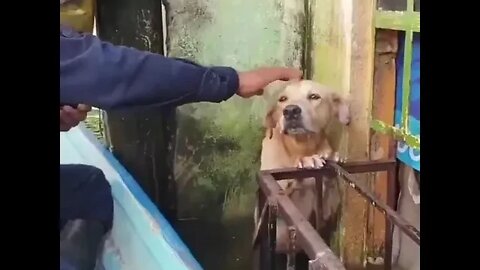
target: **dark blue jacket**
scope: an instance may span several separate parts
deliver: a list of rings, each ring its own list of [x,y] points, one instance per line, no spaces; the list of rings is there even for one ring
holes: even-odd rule
[[[239,86],[238,74],[234,69],[227,67],[204,67],[188,61],[166,57],[156,54],[103,42],[93,35],[78,33],[68,28],[60,27],[60,104],[86,104],[106,110],[129,108],[143,106],[176,106],[193,102],[220,102],[228,99],[235,93]]]

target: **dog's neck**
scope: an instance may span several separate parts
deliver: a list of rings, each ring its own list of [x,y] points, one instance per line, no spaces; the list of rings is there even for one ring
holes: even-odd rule
[[[290,135],[279,133],[275,134],[281,137],[280,140],[282,142],[285,149],[290,156],[296,155],[305,156],[309,156],[317,154],[326,148],[330,148],[329,144],[324,132],[320,133],[299,135]]]

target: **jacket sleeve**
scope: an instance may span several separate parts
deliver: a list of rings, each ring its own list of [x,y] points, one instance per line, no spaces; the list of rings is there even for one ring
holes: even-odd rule
[[[115,46],[109,43],[101,41],[93,35],[76,33],[71,29],[60,27],[60,104],[86,104],[106,110],[127,108],[143,106],[176,106],[193,102],[220,102],[228,99],[235,93],[239,86],[238,74],[234,69],[227,67],[204,67],[188,61],[165,57],[161,55],[137,50],[121,46]]]

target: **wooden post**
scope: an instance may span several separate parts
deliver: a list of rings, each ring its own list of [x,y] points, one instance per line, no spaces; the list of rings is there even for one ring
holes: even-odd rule
[[[142,187],[170,222],[174,223],[176,215],[176,187],[173,175],[173,163],[175,124],[174,119],[175,115],[173,111],[167,112],[157,109],[146,109],[142,111],[122,111],[108,112],[106,117],[108,138],[114,154],[137,180]],[[123,45],[139,49],[164,54],[161,0],[99,0],[97,7],[97,16],[98,36],[102,39],[118,45]]]
[[[373,14],[375,1],[370,0],[361,2],[355,1],[351,2],[352,19],[351,24],[350,64],[349,80],[350,82],[350,94],[353,101],[351,106],[351,110],[353,114],[353,121],[349,128],[348,145],[348,156],[350,160],[368,160],[370,157],[370,127],[372,107],[374,54],[374,41]],[[344,203],[342,211],[343,235],[343,247],[341,251],[344,263],[347,269],[364,269],[366,260],[365,244],[368,213],[370,206],[361,195],[357,193],[354,189],[346,188],[344,196]],[[367,183],[372,180],[370,175],[359,175],[359,179],[363,179]]]
[[[395,92],[396,80],[396,65],[395,60],[398,48],[397,31],[381,30],[376,32],[375,60],[374,87],[372,107],[372,118],[380,120],[389,125],[394,125]],[[376,209],[370,208],[369,215],[367,237],[367,254],[372,258],[367,258],[369,262],[375,261],[383,255],[386,267],[390,258],[391,240],[391,235],[387,236],[389,234],[389,226],[386,222],[385,216]],[[395,158],[395,145],[394,141],[391,137],[384,134],[373,131],[371,135],[370,152],[370,156],[372,160],[391,158]],[[376,174],[372,187],[375,192],[383,201],[387,202],[396,198],[388,198],[389,191],[394,192],[395,180],[395,173],[389,177],[388,173],[383,172]]]
[[[373,22],[374,0],[360,1],[349,0],[347,1],[322,0],[313,2],[311,11],[312,15],[312,41],[311,52],[312,58],[312,79],[331,86],[344,93],[348,93],[351,98],[352,123],[348,129],[343,129],[343,136],[340,128],[332,134],[332,144],[336,147],[351,160],[361,161],[370,159],[370,121],[372,109],[373,69],[374,49]],[[366,259],[365,244],[369,205],[356,191],[343,184],[339,185],[337,181],[328,181],[325,189],[323,203],[325,228],[322,235],[329,245],[342,260],[347,269],[364,269]],[[371,176],[361,174],[362,182],[370,182]]]

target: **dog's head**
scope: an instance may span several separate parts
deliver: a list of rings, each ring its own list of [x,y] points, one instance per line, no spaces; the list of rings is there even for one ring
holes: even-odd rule
[[[341,124],[348,125],[350,122],[350,116],[349,105],[346,99],[332,89],[328,87],[309,80],[304,80],[285,84],[285,88],[280,92],[276,103],[267,114],[265,121],[266,128],[273,129],[278,127],[280,132],[289,135],[294,135],[316,134],[324,132],[331,121],[336,118]]]

